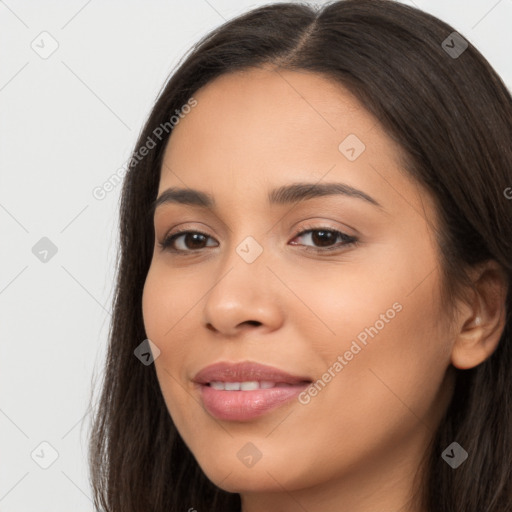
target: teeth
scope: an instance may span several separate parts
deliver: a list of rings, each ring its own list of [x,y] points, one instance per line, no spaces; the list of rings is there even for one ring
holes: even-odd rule
[[[232,382],[213,381],[209,383],[211,387],[217,390],[222,390],[237,391],[241,390],[246,391],[261,389],[267,389],[275,387],[276,383],[275,382],[265,381],[258,382],[258,381]]]
[[[240,389],[244,391],[247,391],[259,389],[260,385],[259,382],[255,381],[247,381],[249,382],[244,382],[240,384]]]

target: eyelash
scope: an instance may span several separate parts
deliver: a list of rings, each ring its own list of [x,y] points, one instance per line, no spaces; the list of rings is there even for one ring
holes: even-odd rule
[[[339,236],[342,240],[341,245],[335,245],[331,247],[323,248],[318,248],[307,246],[305,250],[319,254],[341,249],[343,247],[349,247],[357,244],[358,240],[357,238],[346,234],[340,231],[320,226],[304,226],[307,228],[294,236],[294,239],[301,236],[317,231],[329,232],[334,234],[337,240]],[[194,249],[184,250],[172,248],[172,244],[177,238],[186,234],[198,234],[208,238],[213,238],[204,232],[186,229],[178,230],[178,231],[164,239],[163,242],[158,243],[162,251],[167,251],[180,256],[185,256],[203,250],[201,249]]]

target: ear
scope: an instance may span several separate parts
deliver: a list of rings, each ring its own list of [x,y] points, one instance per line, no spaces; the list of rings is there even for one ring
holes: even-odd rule
[[[472,280],[475,288],[471,292],[472,299],[459,309],[460,313],[459,322],[456,326],[455,338],[451,356],[451,363],[458,369],[469,369],[478,365],[491,356],[498,346],[506,321],[506,300],[508,288],[507,278],[501,266],[491,259],[472,271]]]

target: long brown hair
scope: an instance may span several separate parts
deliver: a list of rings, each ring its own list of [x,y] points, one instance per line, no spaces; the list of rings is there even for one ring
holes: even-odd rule
[[[350,90],[380,122],[382,127],[397,141],[406,156],[405,170],[433,195],[442,225],[437,235],[448,308],[467,281],[465,269],[492,258],[503,267],[509,283],[512,272],[512,150],[512,99],[502,80],[474,46],[453,34],[454,28],[423,11],[389,0],[340,0],[317,9],[307,5],[284,3],[259,7],[220,26],[197,43],[168,80],[154,106],[137,143],[136,150],[152,139],[156,144],[144,158],[133,158],[123,185],[120,209],[120,246],[115,297],[104,378],[90,437],[90,468],[95,505],[107,512],[168,512],[188,510],[240,511],[240,495],[223,491],[209,481],[182,440],[166,408],[153,365],[145,366],[134,356],[134,349],[146,338],[141,307],[142,291],[153,253],[154,231],[151,207],[157,193],[164,149],[171,133],[168,119],[185,105],[199,88],[225,73],[268,64],[278,69],[305,70],[322,74]],[[455,393],[425,458],[426,478],[422,480],[421,506],[432,512],[502,512],[512,510],[512,383],[511,290],[508,286],[506,324],[497,350],[483,363],[469,370],[456,370]],[[441,457],[441,452],[455,440],[469,453],[469,458],[455,471]],[[167,128],[158,139],[153,131],[166,123]]]

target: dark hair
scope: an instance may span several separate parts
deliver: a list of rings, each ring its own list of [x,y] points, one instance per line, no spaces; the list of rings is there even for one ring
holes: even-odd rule
[[[433,195],[442,226],[436,232],[443,278],[443,303],[450,309],[468,281],[465,270],[492,259],[501,265],[509,285],[512,272],[512,202],[504,191],[512,186],[512,99],[504,83],[482,55],[471,44],[458,56],[448,49],[463,49],[451,26],[420,10],[389,0],[341,0],[319,8],[293,3],[267,5],[230,20],[203,38],[181,62],[161,92],[137,142],[137,148],[145,144],[151,136],[204,85],[225,73],[265,66],[318,73],[345,87],[359,100],[403,150],[404,169]],[[240,511],[240,495],[221,490],[208,480],[178,433],[163,400],[154,365],[144,366],[134,355],[134,350],[146,337],[141,302],[143,288],[152,257],[154,242],[152,206],[157,194],[164,148],[173,130],[169,130],[143,159],[133,157],[123,185],[120,209],[120,255],[104,380],[90,439],[90,466],[95,504],[107,512],[180,511],[192,506],[198,510]],[[506,301],[506,323],[497,350],[476,368],[456,371],[454,395],[428,449],[424,462],[425,474],[422,479],[421,506],[432,512],[499,512],[512,510],[512,386],[511,291],[509,286]],[[441,457],[441,452],[455,440],[469,453],[469,458],[454,471]]]

